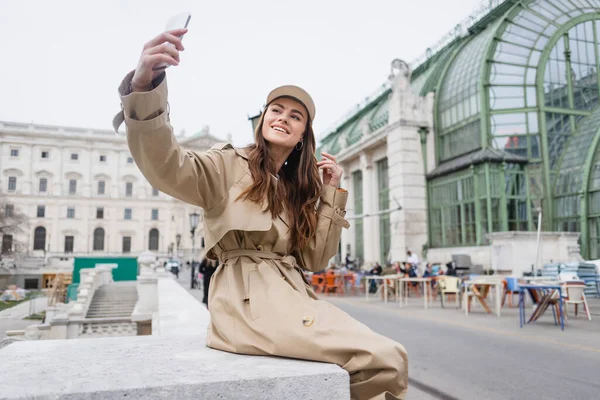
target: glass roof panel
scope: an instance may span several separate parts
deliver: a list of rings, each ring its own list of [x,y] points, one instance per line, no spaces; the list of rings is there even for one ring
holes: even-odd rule
[[[442,118],[447,123],[441,127],[443,130],[479,112],[479,102],[474,102],[476,109],[471,109],[470,105],[472,104],[470,98],[479,96],[478,89],[481,67],[485,57],[484,51],[492,38],[495,31],[500,21],[496,21],[471,39],[461,50],[457,56],[453,61],[446,74],[440,91],[438,107],[438,112],[442,114],[449,111],[450,118]]]
[[[573,136],[566,149],[560,165],[560,169],[555,190],[555,195],[574,193],[578,193],[583,189],[581,185],[584,165],[586,161],[589,150],[600,125],[600,109],[596,109],[591,115],[581,120],[577,134]]]

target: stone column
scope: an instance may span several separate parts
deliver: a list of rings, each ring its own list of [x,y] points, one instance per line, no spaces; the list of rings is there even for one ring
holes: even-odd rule
[[[350,254],[351,258],[354,258],[353,239],[352,229],[354,228],[354,220],[349,220],[350,225],[350,229],[342,229],[341,242],[341,263],[344,264],[346,255]],[[347,215],[355,215],[354,208],[354,192],[351,186],[352,184],[351,173],[347,165],[341,165],[344,171],[343,174],[343,182],[341,186],[344,189],[348,191],[348,195],[346,207]],[[348,245],[350,245],[351,252],[348,252]]]
[[[152,314],[158,310],[158,299],[157,284],[158,278],[165,274],[172,275],[165,272],[163,267],[160,266],[161,271],[155,271],[158,266],[155,266],[156,260],[156,256],[151,252],[147,251],[140,254],[138,258],[138,267],[139,273],[137,277],[137,288],[138,298],[131,316],[132,321],[137,322],[138,335],[150,335],[152,332],[151,326],[152,320]]]
[[[407,64],[400,60],[394,60],[392,64],[392,73],[390,77],[392,85],[392,92],[389,104],[389,126],[393,127],[387,138],[387,152],[389,172],[390,208],[396,208],[399,202],[402,210],[393,212],[390,216],[392,231],[391,245],[392,261],[405,260],[406,256],[406,249],[409,248],[422,259],[422,248],[427,240],[427,232],[426,221],[427,216],[426,197],[426,189],[423,159],[420,137],[418,132],[421,127],[430,127],[431,119],[428,113],[432,103],[432,97],[424,98],[419,97],[410,86],[411,71]]]
[[[378,210],[376,201],[377,197],[377,186],[376,175],[373,170],[372,159],[370,154],[363,152],[360,155],[360,163],[363,181],[363,215],[366,215],[363,219],[363,232],[364,254],[365,263],[369,263],[378,261],[379,249],[379,235],[377,231],[377,218],[371,215]]]

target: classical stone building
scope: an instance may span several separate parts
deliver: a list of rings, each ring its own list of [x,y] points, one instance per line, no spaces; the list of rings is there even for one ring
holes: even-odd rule
[[[468,253],[477,261],[489,266],[494,255],[489,241],[495,232],[536,232],[541,211],[542,230],[546,232],[580,232],[581,254],[588,259],[600,258],[600,134],[599,80],[600,68],[600,0],[575,1],[547,0],[503,1],[491,0],[460,24],[407,69],[405,63],[383,87],[321,138],[322,148],[337,155],[346,170],[347,186],[351,192],[349,212],[355,223],[343,238],[342,257],[347,251],[367,261],[402,260],[407,246],[419,253],[426,249],[429,260],[447,261],[453,253]]]
[[[46,268],[44,274],[52,274],[52,266],[72,268],[73,256],[105,256],[128,255],[135,257],[144,250],[150,250],[164,257],[177,251],[177,235],[180,235],[179,255],[189,257],[192,246],[190,230],[189,214],[195,212],[200,214],[195,242],[196,248],[200,247],[203,235],[202,210],[172,198],[151,187],[139,171],[129,152],[125,137],[116,135],[113,131],[5,122],[0,122],[0,190],[5,206],[4,214],[19,211],[25,214],[29,219],[24,236],[3,235],[2,243],[4,267],[35,265]],[[181,135],[177,138],[184,148],[201,151],[208,149],[215,143],[225,141],[211,135],[206,128],[197,134],[189,137]]]

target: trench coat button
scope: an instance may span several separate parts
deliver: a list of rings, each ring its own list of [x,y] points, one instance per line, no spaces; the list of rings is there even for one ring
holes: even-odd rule
[[[313,324],[314,320],[315,319],[311,316],[305,316],[302,321],[304,326],[309,327]]]
[[[263,246],[262,245],[258,245],[257,248],[258,251],[263,251]]]

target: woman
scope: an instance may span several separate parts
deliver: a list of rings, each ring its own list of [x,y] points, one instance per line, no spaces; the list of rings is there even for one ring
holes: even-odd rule
[[[115,118],[115,129],[125,119],[129,147],[137,165],[153,187],[176,198],[204,208],[205,239],[208,257],[221,261],[211,280],[209,298],[211,321],[207,336],[207,346],[229,352],[254,355],[272,355],[334,363],[350,373],[351,398],[356,399],[385,399],[404,398],[407,386],[407,356],[404,348],[390,339],[377,334],[327,302],[319,301],[300,269],[317,271],[326,267],[329,259],[336,253],[342,227],[349,227],[344,218],[347,192],[338,188],[343,173],[333,156],[324,153],[323,161],[317,162],[315,156],[315,138],[311,127],[316,108],[309,94],[295,86],[280,87],[271,92],[255,134],[255,144],[243,149],[235,149],[230,145],[217,145],[207,152],[196,153],[182,149],[177,143],[169,123],[165,72],[154,70],[155,66],[164,62],[176,67],[183,47],[179,37],[186,33],[185,28],[163,33],[145,45],[136,70],[127,75],[120,87],[123,112]]]

